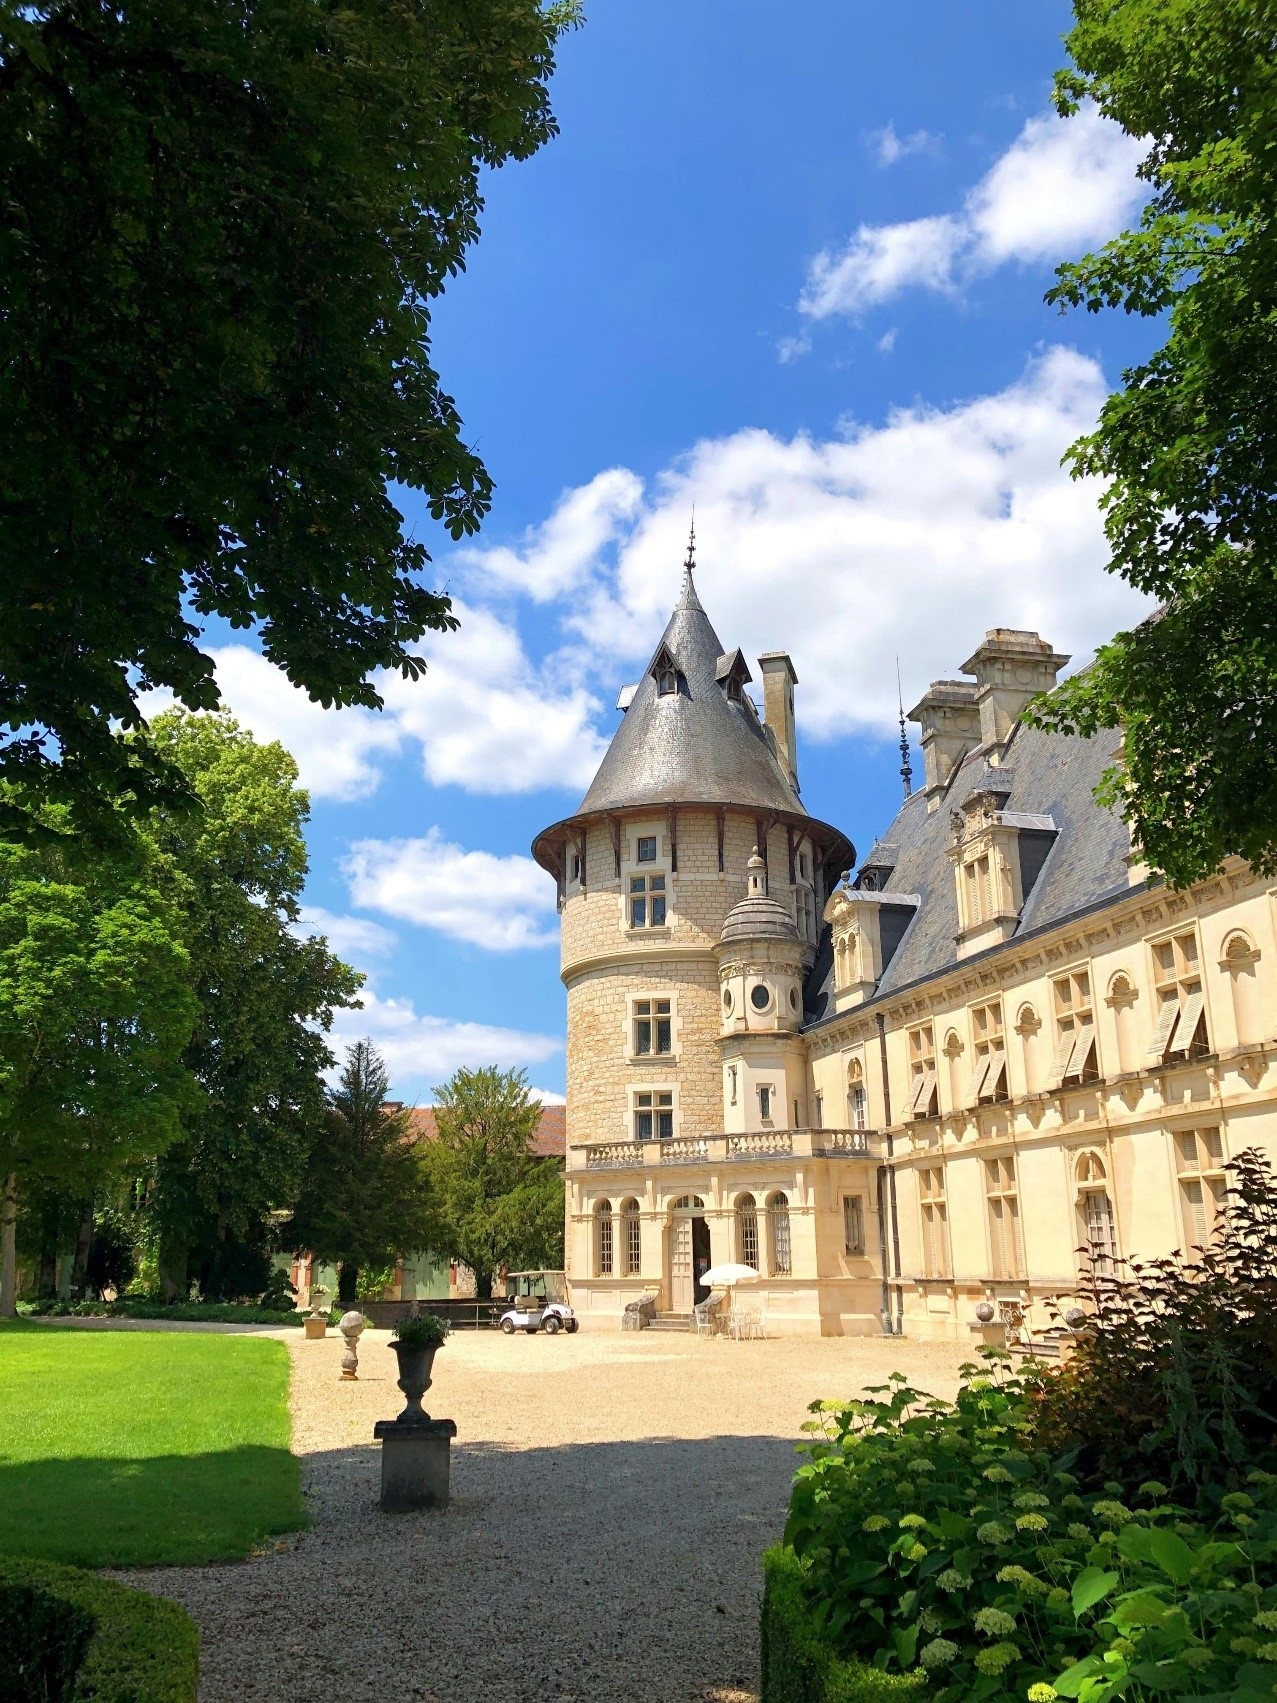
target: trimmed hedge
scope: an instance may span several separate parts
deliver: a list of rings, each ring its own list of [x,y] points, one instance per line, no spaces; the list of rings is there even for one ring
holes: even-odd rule
[[[192,1619],[177,1605],[82,1570],[24,1558],[0,1557],[0,1703],[125,1703],[197,1703],[199,1636]]]
[[[165,1320],[200,1323],[259,1324],[282,1326],[303,1324],[306,1315],[293,1309],[271,1309],[245,1303],[164,1302],[126,1297],[111,1303],[91,1301],[80,1302],[50,1301],[32,1303],[21,1308],[24,1316],[36,1319],[48,1317],[91,1317],[120,1318],[146,1321]],[[344,1309],[333,1309],[338,1318]]]
[[[828,1642],[805,1596],[803,1566],[791,1549],[780,1544],[764,1552],[764,1591],[761,1622],[762,1703],[904,1703],[907,1698],[923,1703],[932,1689],[925,1673],[892,1674],[838,1657]]]

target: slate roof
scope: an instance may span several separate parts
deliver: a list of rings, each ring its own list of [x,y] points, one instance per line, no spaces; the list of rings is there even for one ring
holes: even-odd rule
[[[1129,891],[1129,832],[1116,812],[1099,807],[1092,795],[1102,773],[1113,761],[1119,735],[1107,730],[1088,739],[1055,734],[1022,724],[1014,731],[1000,767],[990,767],[980,751],[967,756],[953,775],[937,809],[928,813],[924,792],[913,793],[874,849],[878,854],[890,847],[896,858],[881,891],[917,894],[922,900],[876,990],[874,1003],[956,965],[956,935],[959,927],[953,866],[948,857],[951,810],[975,793],[993,787],[1008,794],[1005,810],[1021,816],[1051,817],[1058,833],[1022,910],[1018,936],[1050,926]],[[805,1013],[807,1025],[833,1017],[833,962],[826,927],[806,988]]]
[[[718,677],[720,660],[730,664],[737,653],[726,654],[696,594],[691,569],[685,575],[682,593],[651,661],[666,647],[680,674],[678,693],[660,696],[649,664],[576,815],[653,804],[716,804],[807,814],[774,753],[752,702],[742,693],[740,702],[730,700]]]

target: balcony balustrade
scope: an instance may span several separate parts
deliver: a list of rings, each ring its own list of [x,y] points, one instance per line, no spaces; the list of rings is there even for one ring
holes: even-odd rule
[[[574,1145],[569,1151],[569,1170],[630,1170],[694,1164],[714,1165],[744,1163],[772,1157],[803,1159],[818,1158],[871,1158],[875,1132],[859,1129],[781,1129],[737,1134],[714,1134],[657,1141],[625,1141]]]

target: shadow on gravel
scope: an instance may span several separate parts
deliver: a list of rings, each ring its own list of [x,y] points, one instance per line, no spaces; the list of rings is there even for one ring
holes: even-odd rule
[[[307,1456],[306,1486],[314,1527],[244,1568],[166,1571],[137,1580],[190,1608],[203,1632],[201,1703],[311,1698],[320,1690],[343,1699],[419,1699],[426,1703],[700,1703],[709,1698],[745,1702],[757,1690],[761,1553],[781,1533],[796,1456],[791,1442],[766,1435],[544,1446],[458,1443],[452,1453],[452,1505],[444,1511],[388,1516],[377,1509],[380,1463],[375,1445]]]

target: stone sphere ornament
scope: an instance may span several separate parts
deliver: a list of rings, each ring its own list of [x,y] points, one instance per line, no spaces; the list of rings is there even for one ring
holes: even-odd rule
[[[366,1326],[365,1317],[357,1310],[352,1309],[344,1314],[340,1320],[338,1327],[345,1343],[341,1364],[341,1377],[343,1381],[358,1380],[358,1346],[359,1338]]]
[[[1072,1306],[1066,1310],[1063,1316],[1065,1323],[1071,1331],[1077,1332],[1087,1323],[1087,1316],[1084,1310],[1079,1306]]]
[[[995,1309],[992,1303],[986,1300],[979,1303],[974,1310],[977,1320],[984,1324],[991,1323],[995,1316]]]

